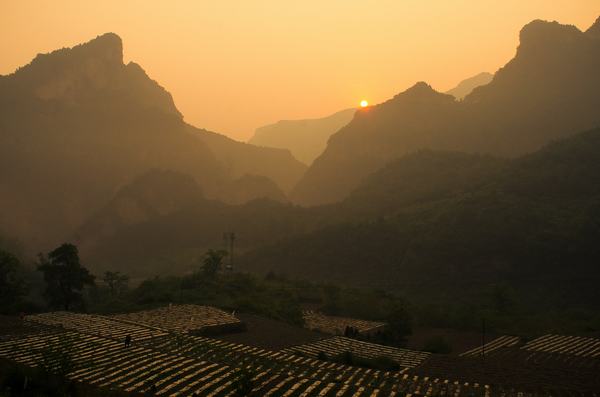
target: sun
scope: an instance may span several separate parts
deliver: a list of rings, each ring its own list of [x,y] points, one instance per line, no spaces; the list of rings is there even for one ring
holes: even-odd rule
[[[369,105],[368,101],[363,99],[364,100],[361,100],[360,105],[362,108],[363,106],[363,108],[368,106]]]

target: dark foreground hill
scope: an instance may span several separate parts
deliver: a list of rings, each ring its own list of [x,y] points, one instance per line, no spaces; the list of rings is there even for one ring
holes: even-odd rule
[[[84,261],[96,272],[107,270],[118,270],[140,278],[161,274],[181,274],[199,267],[204,253],[209,249],[225,248],[222,238],[224,232],[235,231],[237,238],[235,244],[236,254],[276,241],[283,236],[290,236],[308,231],[307,225],[315,223],[316,216],[314,212],[282,202],[285,198],[272,182],[256,176],[246,176],[225,186],[223,193],[231,204],[207,198],[198,184],[191,176],[175,171],[151,170],[120,189],[106,205],[96,212],[69,238],[79,246]],[[255,199],[242,204],[248,192],[259,194]]]
[[[153,168],[169,169],[189,174],[202,188],[207,196],[214,196],[223,185],[248,173],[267,177],[288,190],[303,174],[305,166],[293,158],[288,151],[258,147],[234,141],[221,135],[194,128],[185,123],[168,92],[148,77],[140,66],[134,63],[124,64],[121,39],[116,34],[106,34],[84,44],[39,55],[29,64],[6,76],[0,76],[0,234],[21,240],[24,245],[35,252],[58,243],[110,200],[118,189]]]
[[[582,131],[600,126],[600,40],[597,33],[600,20],[585,33],[575,27],[540,21],[534,21],[523,28],[520,35],[520,44],[515,57],[496,73],[489,84],[479,87],[461,101],[456,101],[454,97],[436,92],[425,83],[420,83],[384,103],[358,111],[353,120],[331,137],[323,154],[317,158],[292,192],[292,199],[299,204],[314,205],[340,201],[358,186],[365,177],[402,155],[422,149],[451,150],[485,153],[514,157],[535,151],[550,141]]]
[[[266,273],[270,271],[294,277],[345,283],[351,285],[386,288],[422,300],[464,302],[484,296],[496,288],[507,287],[529,305],[568,307],[575,305],[598,307],[600,277],[598,240],[600,236],[600,128],[552,144],[535,153],[509,161],[467,154],[425,151],[397,160],[373,175],[345,201],[334,208],[346,214],[360,214],[369,221],[340,223],[248,253],[239,260],[243,269]]]
[[[418,302],[450,300],[457,303],[488,299],[492,291],[515,291],[524,304],[562,307],[593,306],[600,302],[596,286],[600,281],[600,272],[597,266],[600,255],[596,242],[600,236],[600,130],[592,130],[552,144],[533,154],[511,160],[454,152],[421,151],[401,158],[371,176],[342,203],[309,209],[263,200],[232,206],[204,198],[185,175],[172,178],[165,172],[154,178],[145,178],[126,190],[79,231],[77,242],[80,246],[84,262],[95,269],[121,270],[139,276],[187,271],[193,267],[206,249],[223,247],[222,231],[236,231],[236,269],[265,274],[269,272],[318,281],[332,281],[354,286],[386,289],[405,294]],[[188,194],[173,197],[170,205],[155,204],[156,195],[169,189],[174,180],[180,186],[176,190]]]

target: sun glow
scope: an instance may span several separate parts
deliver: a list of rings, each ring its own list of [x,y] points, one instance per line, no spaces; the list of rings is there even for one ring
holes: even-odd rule
[[[360,106],[364,108],[365,107],[367,107],[369,103],[368,102],[368,101],[363,99],[362,101],[361,99]]]

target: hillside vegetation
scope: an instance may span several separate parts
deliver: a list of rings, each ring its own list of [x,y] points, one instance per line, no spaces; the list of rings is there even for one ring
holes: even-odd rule
[[[536,153],[510,161],[457,153],[421,152],[396,161],[373,175],[340,206],[350,211],[366,211],[373,219],[338,224],[250,252],[241,259],[241,266],[252,271],[273,271],[295,277],[366,286],[376,286],[401,293],[417,302],[465,305],[497,298],[498,310],[529,309],[598,308],[600,275],[597,265],[600,255],[596,242],[600,236],[600,128],[549,145]]]

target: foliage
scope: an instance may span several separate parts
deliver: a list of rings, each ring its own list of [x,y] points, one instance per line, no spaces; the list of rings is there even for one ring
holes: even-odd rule
[[[2,250],[0,250],[0,310],[7,312],[13,311],[19,300],[25,295],[26,291],[24,280],[19,276],[18,271],[21,266],[19,259],[10,253]]]
[[[405,338],[410,332],[412,321],[408,303],[403,299],[384,291],[358,289],[286,279],[272,274],[268,277],[262,278],[251,274],[237,273],[222,273],[208,276],[200,272],[184,276],[156,277],[145,280],[136,287],[128,290],[116,298],[106,293],[93,293],[88,306],[89,311],[104,313],[125,312],[148,309],[173,303],[187,303],[216,306],[222,309],[259,315],[299,326],[303,325],[302,309],[308,305],[322,311],[331,307],[332,290],[337,300],[337,315],[390,322],[389,333],[381,336],[383,342],[393,344],[402,344]]]
[[[489,320],[490,327],[501,332],[516,333],[569,328],[573,332],[594,328],[600,307],[600,273],[597,266],[600,254],[597,242],[600,236],[600,129],[578,134],[525,157],[512,160],[500,160],[474,155],[427,151],[413,154],[397,160],[371,176],[343,203],[328,207],[329,212],[338,216],[337,223],[248,252],[238,259],[238,266],[264,273],[271,270],[285,276],[367,288],[377,287],[410,298],[417,321],[424,325],[442,324],[463,329],[478,329],[483,316]],[[587,323],[557,321],[559,315],[574,310],[586,312]],[[340,301],[330,298],[333,310]]]
[[[103,281],[108,288],[110,295],[113,296],[120,295],[127,289],[129,281],[129,276],[122,273],[118,271],[114,272],[112,271],[108,271],[104,273]]]
[[[212,278],[216,276],[216,274],[220,272],[222,268],[223,260],[227,255],[227,251],[223,250],[215,250],[211,249],[206,252],[203,262],[202,271],[203,276],[207,277]]]
[[[77,247],[71,244],[64,244],[59,247],[48,254],[48,257],[40,255],[39,259],[38,270],[43,273],[46,284],[45,296],[48,298],[50,306],[61,307],[68,311],[75,304],[83,304],[82,290],[87,285],[94,285],[94,277],[80,263]]]

